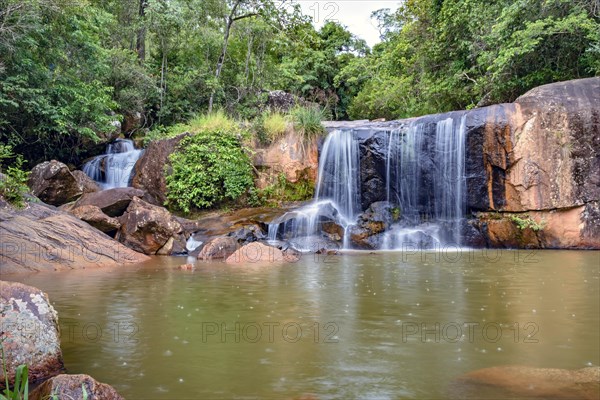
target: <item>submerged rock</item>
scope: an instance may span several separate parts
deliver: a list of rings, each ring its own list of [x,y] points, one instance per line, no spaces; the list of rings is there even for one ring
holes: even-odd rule
[[[56,395],[58,399],[81,400],[123,400],[124,398],[111,386],[97,381],[88,375],[82,374],[73,375],[67,374],[61,374],[43,383],[30,393],[29,400],[43,400],[51,398]]]
[[[163,255],[184,252],[186,242],[182,226],[179,222],[169,211],[162,207],[153,205],[146,202],[137,197],[133,197],[125,213],[120,219],[121,226],[115,238],[128,247],[145,254],[151,255],[156,254]]]
[[[276,262],[288,262],[295,261],[295,255],[291,252],[287,253],[287,254],[275,247],[269,246],[259,242],[253,242],[242,247],[237,250],[226,259],[226,263],[231,264],[246,264]]]
[[[70,202],[78,198],[83,194],[83,190],[78,181],[66,165],[56,160],[44,162],[35,166],[32,170],[30,175],[28,184],[33,194],[45,203],[57,206]]]
[[[29,370],[29,382],[36,382],[47,379],[64,371],[60,342],[58,320],[57,313],[49,302],[47,295],[37,288],[14,282],[0,281],[0,314],[2,322],[0,329],[0,338],[4,351],[4,359],[9,385],[14,384],[16,367],[25,363]],[[0,368],[0,388],[4,388],[5,384],[4,368]]]
[[[592,367],[575,370],[570,370],[550,368],[538,368],[522,366],[501,366],[482,369],[470,372],[458,378],[450,386],[450,397],[458,399],[499,398],[527,398],[597,400],[600,396],[600,367]]]

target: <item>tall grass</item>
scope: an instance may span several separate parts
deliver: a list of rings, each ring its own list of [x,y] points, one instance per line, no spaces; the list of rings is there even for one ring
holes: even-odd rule
[[[209,132],[219,130],[230,132],[239,130],[240,124],[232,118],[226,115],[224,111],[218,110],[211,113],[204,114],[196,117],[185,123],[176,124],[166,128],[162,127],[149,132],[144,139],[145,145],[151,141],[170,138],[171,138],[186,132],[193,133]]]
[[[294,108],[291,112],[294,124],[294,130],[306,139],[311,139],[325,133],[325,129],[321,123],[324,120],[328,119],[328,114],[325,109],[315,106],[311,106],[303,107],[299,106]]]
[[[267,112],[263,115],[263,119],[262,124],[265,134],[271,143],[285,134],[288,128],[288,118],[284,114],[274,111],[276,112]]]

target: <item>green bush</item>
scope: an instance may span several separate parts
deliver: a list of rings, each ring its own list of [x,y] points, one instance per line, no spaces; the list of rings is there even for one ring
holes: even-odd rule
[[[146,144],[152,141],[174,137],[185,132],[195,133],[219,130],[230,132],[236,131],[239,127],[239,123],[225,114],[221,109],[212,113],[195,117],[185,124],[182,123],[173,125],[169,127],[159,127],[148,133],[144,139],[144,143]]]
[[[321,121],[328,119],[328,114],[325,109],[315,106],[308,107],[297,107],[292,110],[291,113],[294,124],[294,128],[296,132],[301,134],[306,139],[311,139],[325,133],[325,129],[321,123]]]
[[[288,118],[284,114],[274,111],[276,112],[269,112],[265,113],[263,121],[263,127],[267,137],[272,143],[274,141],[286,133],[288,125]]]
[[[312,199],[314,195],[314,184],[307,179],[303,179],[295,183],[289,182],[282,172],[278,176],[276,181],[263,189],[252,188],[249,192],[248,205],[255,207],[264,206],[277,207],[286,202],[303,201]]]
[[[24,161],[21,155],[15,156],[12,151],[12,147],[0,144],[0,166],[4,160],[11,159],[15,160],[13,164],[8,166],[5,170],[0,167],[0,173],[3,173],[0,177],[0,196],[16,207],[23,207],[25,203],[25,194],[29,191],[27,184],[29,172],[23,170],[22,168]]]
[[[524,214],[522,218],[516,215],[511,215],[510,218],[511,221],[516,224],[519,229],[522,230],[529,228],[536,232],[542,230],[545,226],[545,222],[538,223],[531,218],[528,214]]]
[[[189,213],[192,208],[198,209],[211,207],[225,200],[236,200],[248,190],[253,184],[253,178],[251,162],[246,150],[242,144],[242,137],[234,131],[218,128],[197,133],[182,140],[177,151],[170,155],[172,172],[166,176],[168,205],[176,209]]]

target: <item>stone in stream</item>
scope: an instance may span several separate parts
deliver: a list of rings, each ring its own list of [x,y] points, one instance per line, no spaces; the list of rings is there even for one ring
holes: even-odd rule
[[[262,262],[262,263],[273,262],[282,262],[287,261],[284,252],[275,247],[269,246],[259,242],[254,242],[243,246],[236,251],[226,259],[226,263],[231,264],[250,264]]]
[[[234,237],[224,236],[219,236],[221,237],[216,237],[208,241],[202,248],[197,258],[203,260],[222,259],[227,258],[236,251],[239,247],[237,241]]]
[[[63,361],[60,345],[58,318],[57,313],[49,302],[47,295],[37,288],[14,282],[0,281],[0,314],[2,321],[0,329],[0,338],[4,351],[4,357],[9,385],[14,384],[16,368],[24,363],[29,367],[29,382],[38,382],[49,378],[60,373],[64,370]],[[4,368],[0,368],[0,389],[5,386]]]
[[[456,399],[501,398],[550,399],[562,399],[597,400],[600,396],[600,367],[591,367],[574,370],[570,370],[551,368],[538,368],[523,366],[503,366],[482,369],[470,372],[458,378],[449,387],[449,398]]]
[[[111,385],[98,382],[89,375],[81,374],[74,375],[66,374],[61,374],[46,381],[31,392],[29,396],[29,400],[41,400],[52,399],[55,394],[59,399],[78,400],[125,400]]]
[[[67,165],[55,160],[51,160],[39,164],[34,167],[31,172],[28,183],[33,195],[36,196],[45,203],[57,206],[70,202],[77,199],[83,194],[83,190],[76,177],[72,174]]]
[[[182,225],[169,211],[162,207],[153,205],[144,201],[137,197],[133,197],[126,211],[120,219],[121,226],[115,238],[128,247],[148,255],[168,255],[186,252],[185,249],[186,242]]]

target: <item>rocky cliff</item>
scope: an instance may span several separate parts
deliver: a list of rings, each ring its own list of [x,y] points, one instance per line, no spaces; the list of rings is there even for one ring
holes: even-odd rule
[[[327,128],[353,128],[360,145],[361,167],[361,204],[364,211],[372,203],[385,200],[388,174],[386,162],[390,132],[394,129],[405,129],[411,125],[419,124],[422,146],[425,150],[419,160],[421,173],[417,196],[423,213],[429,213],[431,206],[428,182],[434,180],[439,172],[439,157],[433,150],[437,123],[450,118],[456,121],[464,118],[466,133],[465,145],[466,205],[469,233],[466,244],[499,247],[569,248],[600,248],[600,77],[544,85],[534,89],[520,97],[513,103],[383,123],[332,123]]]

